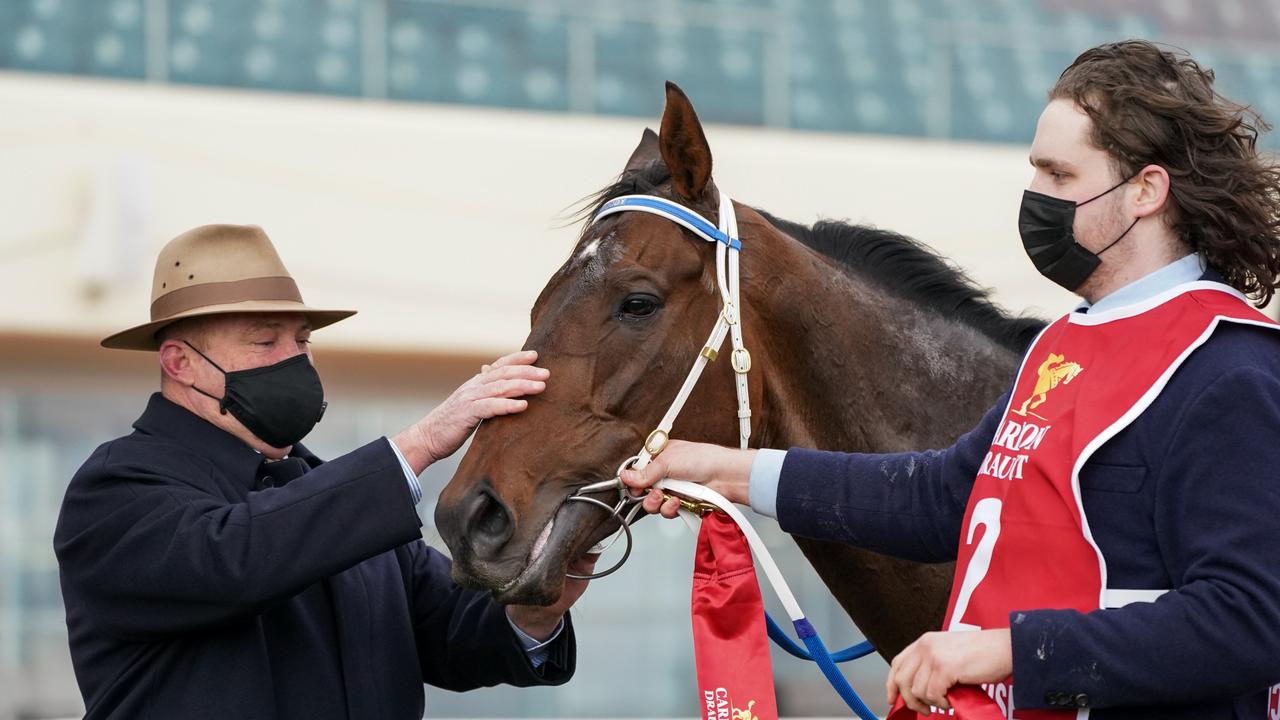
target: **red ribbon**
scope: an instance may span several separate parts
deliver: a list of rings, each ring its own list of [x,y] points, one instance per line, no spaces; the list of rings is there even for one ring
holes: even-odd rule
[[[696,548],[692,593],[692,621],[701,713],[704,720],[774,720],[778,718],[762,599],[749,546],[743,533],[728,515],[713,512],[703,518]]]

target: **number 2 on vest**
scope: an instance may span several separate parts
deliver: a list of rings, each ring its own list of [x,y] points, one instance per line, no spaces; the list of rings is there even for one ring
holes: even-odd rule
[[[993,551],[1001,529],[1000,517],[1003,503],[1000,498],[984,498],[974,506],[967,534],[966,545],[972,544],[975,534],[979,527],[985,526],[985,530],[968,564],[948,629],[952,631],[982,629],[978,626],[962,622],[972,594],[985,577],[989,570]]]

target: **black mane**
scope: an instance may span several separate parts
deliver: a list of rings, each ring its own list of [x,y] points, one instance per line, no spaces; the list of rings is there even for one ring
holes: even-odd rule
[[[870,278],[895,293],[919,305],[968,324],[1002,346],[1019,353],[1024,352],[1046,323],[1038,318],[1008,315],[990,299],[990,291],[977,285],[958,268],[929,248],[907,236],[873,227],[823,219],[810,227],[777,218],[765,211],[755,209],[778,229],[819,253]]]
[[[1005,348],[1022,353],[1046,324],[1042,319],[1008,315],[991,300],[989,290],[979,287],[958,268],[918,241],[903,235],[869,226],[826,220],[807,226],[778,218],[763,210],[755,208],[773,226],[811,249],[872,280],[892,292],[920,306],[966,323]],[[626,194],[653,194],[671,178],[663,163],[655,162],[636,170],[624,173],[617,181],[584,200],[582,216],[588,220],[609,200]]]

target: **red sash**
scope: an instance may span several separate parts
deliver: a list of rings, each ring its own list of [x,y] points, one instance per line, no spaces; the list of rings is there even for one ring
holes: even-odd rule
[[[701,714],[704,720],[778,720],[762,600],[748,541],[729,515],[714,512],[703,516],[696,549],[692,594],[692,621]]]
[[[1073,313],[1053,323],[1037,338],[1020,369],[1011,400],[980,469],[968,501],[945,628],[952,631],[1007,628],[1012,610],[1072,608],[1085,613],[1107,606],[1107,566],[1093,539],[1080,501],[1079,469],[1101,445],[1127,426],[1150,405],[1185,358],[1208,338],[1221,320],[1273,327],[1277,324],[1248,305],[1241,295],[1223,284],[1198,282],[1184,285],[1149,302],[1095,315]],[[1011,678],[979,688],[958,686],[947,694],[955,712],[934,711],[931,717],[1042,719],[1076,717],[1076,710],[1013,710]],[[891,720],[916,717],[899,703],[890,714]]]

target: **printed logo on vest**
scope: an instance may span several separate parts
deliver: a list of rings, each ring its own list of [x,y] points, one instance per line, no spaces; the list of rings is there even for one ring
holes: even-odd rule
[[[1268,711],[1266,716],[1266,720],[1280,720],[1280,683],[1271,687],[1268,694]]]
[[[1028,453],[1037,449],[1053,426],[1040,425],[1030,422],[1020,422],[1010,418],[1006,420],[997,433],[991,447],[980,466],[979,476],[987,475],[1002,480],[1022,479],[1024,468],[1030,457]],[[1014,451],[1009,454],[1002,450]]]
[[[1040,366],[1038,370],[1038,379],[1032,391],[1031,396],[1026,399],[1018,409],[1011,409],[1012,413],[1025,417],[1029,415],[1044,420],[1046,419],[1030,411],[1047,401],[1049,392],[1060,385],[1068,384],[1084,370],[1079,363],[1066,361],[1064,356],[1051,352],[1048,357]]]

